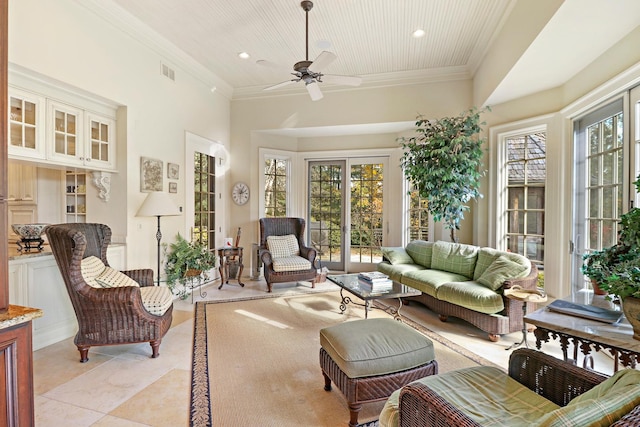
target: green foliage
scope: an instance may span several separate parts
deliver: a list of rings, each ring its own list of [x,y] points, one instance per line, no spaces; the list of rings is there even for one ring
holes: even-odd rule
[[[447,229],[451,229],[451,241],[456,241],[455,230],[459,229],[460,222],[464,217],[464,212],[469,211],[468,201],[482,197],[478,189],[481,177],[487,172],[482,170],[483,144],[484,140],[478,137],[485,122],[480,123],[480,115],[484,110],[480,111],[475,107],[455,117],[447,117],[436,120],[428,120],[419,115],[416,122],[415,137],[398,139],[405,151],[401,161],[401,165],[408,180],[415,186],[421,197],[427,200],[429,210],[435,221],[443,221]]]
[[[165,246],[166,263],[165,270],[167,277],[167,285],[173,293],[178,283],[184,285],[189,281],[193,279],[187,275],[187,271],[200,271],[203,275],[209,270],[215,267],[217,258],[205,245],[196,241],[192,242],[188,241],[178,234],[175,242],[170,244],[168,248]],[[182,298],[186,297],[186,291],[183,286],[183,290],[179,293]]]
[[[640,208],[633,208],[621,216],[619,238],[617,244],[599,251],[595,251],[585,255],[581,271],[587,276],[598,283],[599,287],[610,294],[617,295],[622,299],[627,296],[640,297]],[[636,191],[640,193],[640,174],[634,183]]]

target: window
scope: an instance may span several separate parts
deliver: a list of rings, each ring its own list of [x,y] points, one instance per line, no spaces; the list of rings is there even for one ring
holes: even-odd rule
[[[264,217],[283,217],[287,215],[287,185],[289,162],[287,159],[271,157],[265,158],[264,169],[265,188],[264,195]]]
[[[195,151],[194,158],[194,224],[192,240],[201,242],[211,249],[215,249],[215,157]]]
[[[510,135],[503,138],[506,154],[506,207],[504,211],[505,219],[504,241],[507,250],[527,257],[541,269],[544,265],[545,194],[546,174],[546,131],[536,131]]]
[[[429,215],[427,207],[427,200],[421,197],[416,188],[411,188],[409,195],[408,222],[408,232],[407,241],[418,240],[429,240]]]

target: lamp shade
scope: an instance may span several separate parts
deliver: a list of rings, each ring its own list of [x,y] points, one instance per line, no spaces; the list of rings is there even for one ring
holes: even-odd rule
[[[162,192],[150,192],[139,209],[136,215],[140,217],[149,216],[176,216],[181,214],[178,208],[170,197],[168,193]]]

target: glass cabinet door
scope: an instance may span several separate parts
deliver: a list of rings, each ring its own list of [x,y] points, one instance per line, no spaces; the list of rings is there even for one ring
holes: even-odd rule
[[[51,151],[51,156],[59,160],[74,163],[82,163],[84,152],[81,139],[82,118],[82,111],[73,107],[51,102],[50,104],[51,120],[50,129],[52,126]]]
[[[88,145],[85,158],[85,163],[95,167],[114,167],[114,157],[113,153],[114,147],[114,140],[115,122],[110,119],[92,114],[87,114],[87,125],[89,130],[88,135]]]
[[[42,121],[41,114],[42,99],[35,95],[31,94],[11,88],[9,98],[9,134],[8,143],[9,154],[34,158],[44,158],[45,151],[41,136],[42,128],[41,123]]]

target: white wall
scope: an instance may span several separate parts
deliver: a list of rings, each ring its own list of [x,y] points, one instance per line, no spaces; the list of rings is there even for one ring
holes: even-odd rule
[[[185,130],[229,145],[230,101],[218,92],[212,93],[208,84],[184,67],[163,56],[75,1],[71,0],[17,0],[9,3],[9,62],[13,63],[110,100],[125,108],[119,113],[118,172],[112,179],[112,196],[109,202],[98,201],[94,218],[109,224],[114,229],[114,236],[127,239],[127,268],[156,266],[156,219],[134,217],[146,194],[139,191],[139,158],[145,156],[162,160],[165,164],[169,161],[185,166]],[[177,232],[185,228],[185,217],[167,217],[162,220],[163,242],[171,241]],[[176,68],[176,81],[172,82],[160,74],[160,61],[165,61]],[[178,183],[178,193],[172,196],[177,205],[184,205],[185,184],[183,174]],[[169,191],[165,171],[164,191]]]

